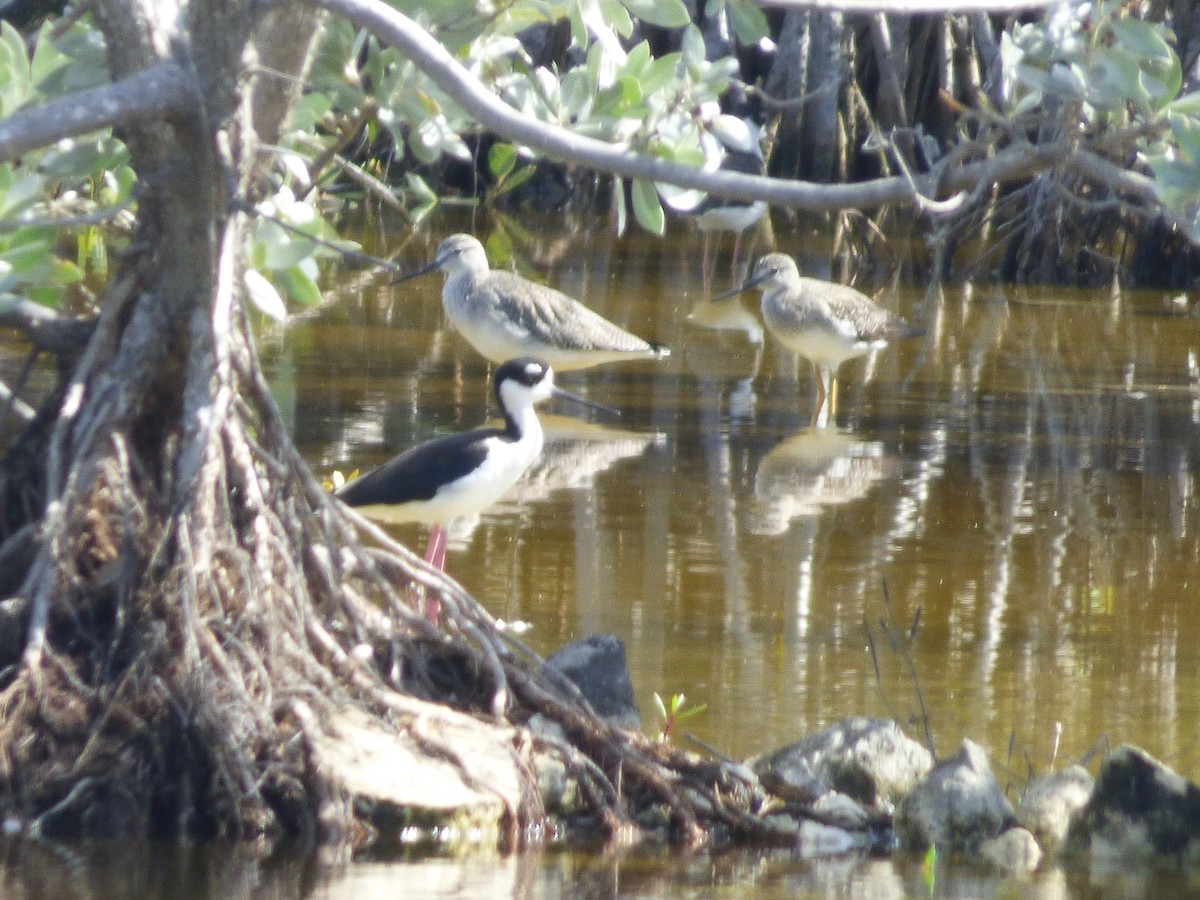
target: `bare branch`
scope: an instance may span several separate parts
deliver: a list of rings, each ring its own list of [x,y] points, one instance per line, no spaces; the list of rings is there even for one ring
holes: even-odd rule
[[[182,117],[195,108],[192,83],[188,75],[174,63],[163,62],[140,71],[118,82],[78,92],[35,107],[20,110],[0,120],[0,162],[10,161],[25,153],[52,144],[61,139],[90,133],[115,126]]]
[[[641,178],[704,191],[715,195],[747,200],[763,200],[777,206],[825,212],[851,208],[867,209],[914,201],[913,186],[905,177],[883,178],[855,184],[822,184],[719,171],[709,172],[633,152],[627,145],[607,143],[525,116],[501,101],[416,22],[378,0],[301,0],[336,12],[407,55],[423,72],[484,127],[513,142],[533,148],[551,158],[577,164],[625,178]],[[927,174],[916,179],[917,188],[924,197],[935,197],[938,185],[955,191],[972,188],[984,177],[1001,182],[1031,177],[1062,160],[1066,147],[1039,148],[1028,145],[1016,153],[1002,153],[989,162],[968,166],[944,178]]]
[[[19,298],[0,298],[0,327],[11,327],[20,331],[29,342],[39,349],[62,355],[73,356],[82,350],[94,328],[94,322],[64,316],[36,302]]]

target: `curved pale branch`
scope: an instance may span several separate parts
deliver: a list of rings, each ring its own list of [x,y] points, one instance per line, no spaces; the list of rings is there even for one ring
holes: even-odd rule
[[[985,179],[996,183],[1025,179],[1061,161],[1067,148],[1024,148],[1018,152],[999,154],[995,159],[962,167],[951,173],[917,176],[914,181],[899,176],[852,184],[823,184],[718,171],[710,172],[633,152],[628,146],[604,142],[525,116],[501,101],[416,22],[378,0],[300,0],[339,14],[405,54],[438,86],[457,101],[482,126],[512,142],[528,146],[554,159],[575,163],[624,178],[641,178],[743,200],[763,200],[777,206],[828,212],[848,208],[866,209],[914,201],[913,187],[933,198],[939,188],[951,191],[971,189]]]
[[[33,107],[20,110],[0,120],[0,162],[10,161],[25,153],[50,145],[61,139],[87,134],[106,128],[149,121],[180,118],[195,108],[193,80],[174,63],[165,62],[151,66],[117,82],[86,90]]]

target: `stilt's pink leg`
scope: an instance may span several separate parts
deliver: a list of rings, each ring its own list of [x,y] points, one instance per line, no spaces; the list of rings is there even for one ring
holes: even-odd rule
[[[440,525],[435,524],[429,538],[424,560],[439,571],[444,570],[447,545],[447,531]]]
[[[709,268],[711,232],[705,231],[703,235],[702,266],[702,291],[703,299],[707,301],[711,295],[711,277]]]
[[[424,559],[428,563],[437,570],[444,571],[447,545],[447,531],[439,524],[435,524],[429,538]],[[430,623],[436,626],[440,624],[440,603],[436,598],[426,595],[422,590],[424,611],[427,619]]]

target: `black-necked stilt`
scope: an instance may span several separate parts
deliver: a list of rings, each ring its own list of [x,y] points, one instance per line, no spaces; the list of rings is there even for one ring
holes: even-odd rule
[[[495,395],[504,420],[504,427],[488,427],[437,438],[418,445],[337,490],[335,496],[370,518],[389,523],[424,522],[434,525],[424,559],[436,568],[444,568],[446,545],[445,525],[456,518],[479,512],[496,502],[517,482],[541,452],[544,438],[534,405],[556,395],[590,406],[607,409],[555,387],[552,368],[540,360],[525,357],[501,363],[494,375]]]
[[[709,296],[709,264],[712,235],[730,231],[735,235],[731,261],[732,278],[737,279],[739,253],[743,234],[758,223],[766,213],[767,205],[764,201],[746,201],[707,195],[690,214],[703,235],[702,270],[705,296]],[[766,167],[761,147],[761,131],[752,121],[729,114],[721,114],[712,121],[710,128],[720,145],[721,157],[718,167],[720,171],[757,175],[765,175]]]
[[[802,277],[794,260],[785,254],[773,253],[760,258],[744,284],[717,299],[725,299],[754,288],[762,290],[761,310],[767,329],[784,345],[813,362],[818,391],[817,405],[812,418],[815,423],[828,395],[835,390],[837,368],[847,360],[886,346],[889,342],[922,335],[925,331],[878,305],[854,288],[809,277]],[[826,390],[823,370],[829,370],[830,389]],[[830,411],[837,401],[835,392]]]
[[[447,274],[442,296],[444,310],[451,323],[478,352],[496,364],[521,355],[543,359],[557,371],[572,371],[614,361],[660,358],[669,355],[668,349],[644,340],[624,330],[563,293],[509,272],[491,270],[482,244],[470,234],[454,234],[441,241],[433,262],[397,280],[407,280],[438,268]]]

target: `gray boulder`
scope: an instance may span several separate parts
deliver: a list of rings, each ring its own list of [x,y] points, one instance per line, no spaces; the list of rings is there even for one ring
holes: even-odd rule
[[[1078,765],[1072,765],[1063,770],[1035,778],[1026,787],[1017,810],[1019,823],[1034,836],[1045,853],[1053,854],[1062,846],[1072,822],[1087,803],[1093,789],[1094,779],[1086,769]]]
[[[890,812],[896,802],[910,790],[932,766],[932,756],[925,747],[905,735],[893,721],[852,717],[811,735],[796,743],[752,760],[751,765],[768,791],[786,800],[810,804],[833,789],[851,798],[870,810]]]
[[[1003,831],[1000,835],[983,840],[979,847],[979,856],[994,868],[1009,874],[1025,874],[1036,869],[1042,857],[1043,853],[1032,833],[1022,827],[1014,827]]]
[[[1128,860],[1167,856],[1194,863],[1200,860],[1200,789],[1138,747],[1123,745],[1110,755],[1098,773],[1090,798],[1072,824],[1067,839],[1067,850],[1089,852],[1094,858]]]
[[[634,730],[640,727],[640,712],[635,702],[633,686],[627,664],[624,644],[618,637],[608,634],[593,634],[567,644],[547,658],[546,665],[564,675],[575,684],[598,716],[619,727]]]
[[[1015,812],[996,781],[983,748],[969,740],[964,740],[958,754],[939,763],[919,785],[902,800],[893,824],[903,847],[922,850],[935,843],[940,851],[976,853],[981,844],[1017,824]]]

